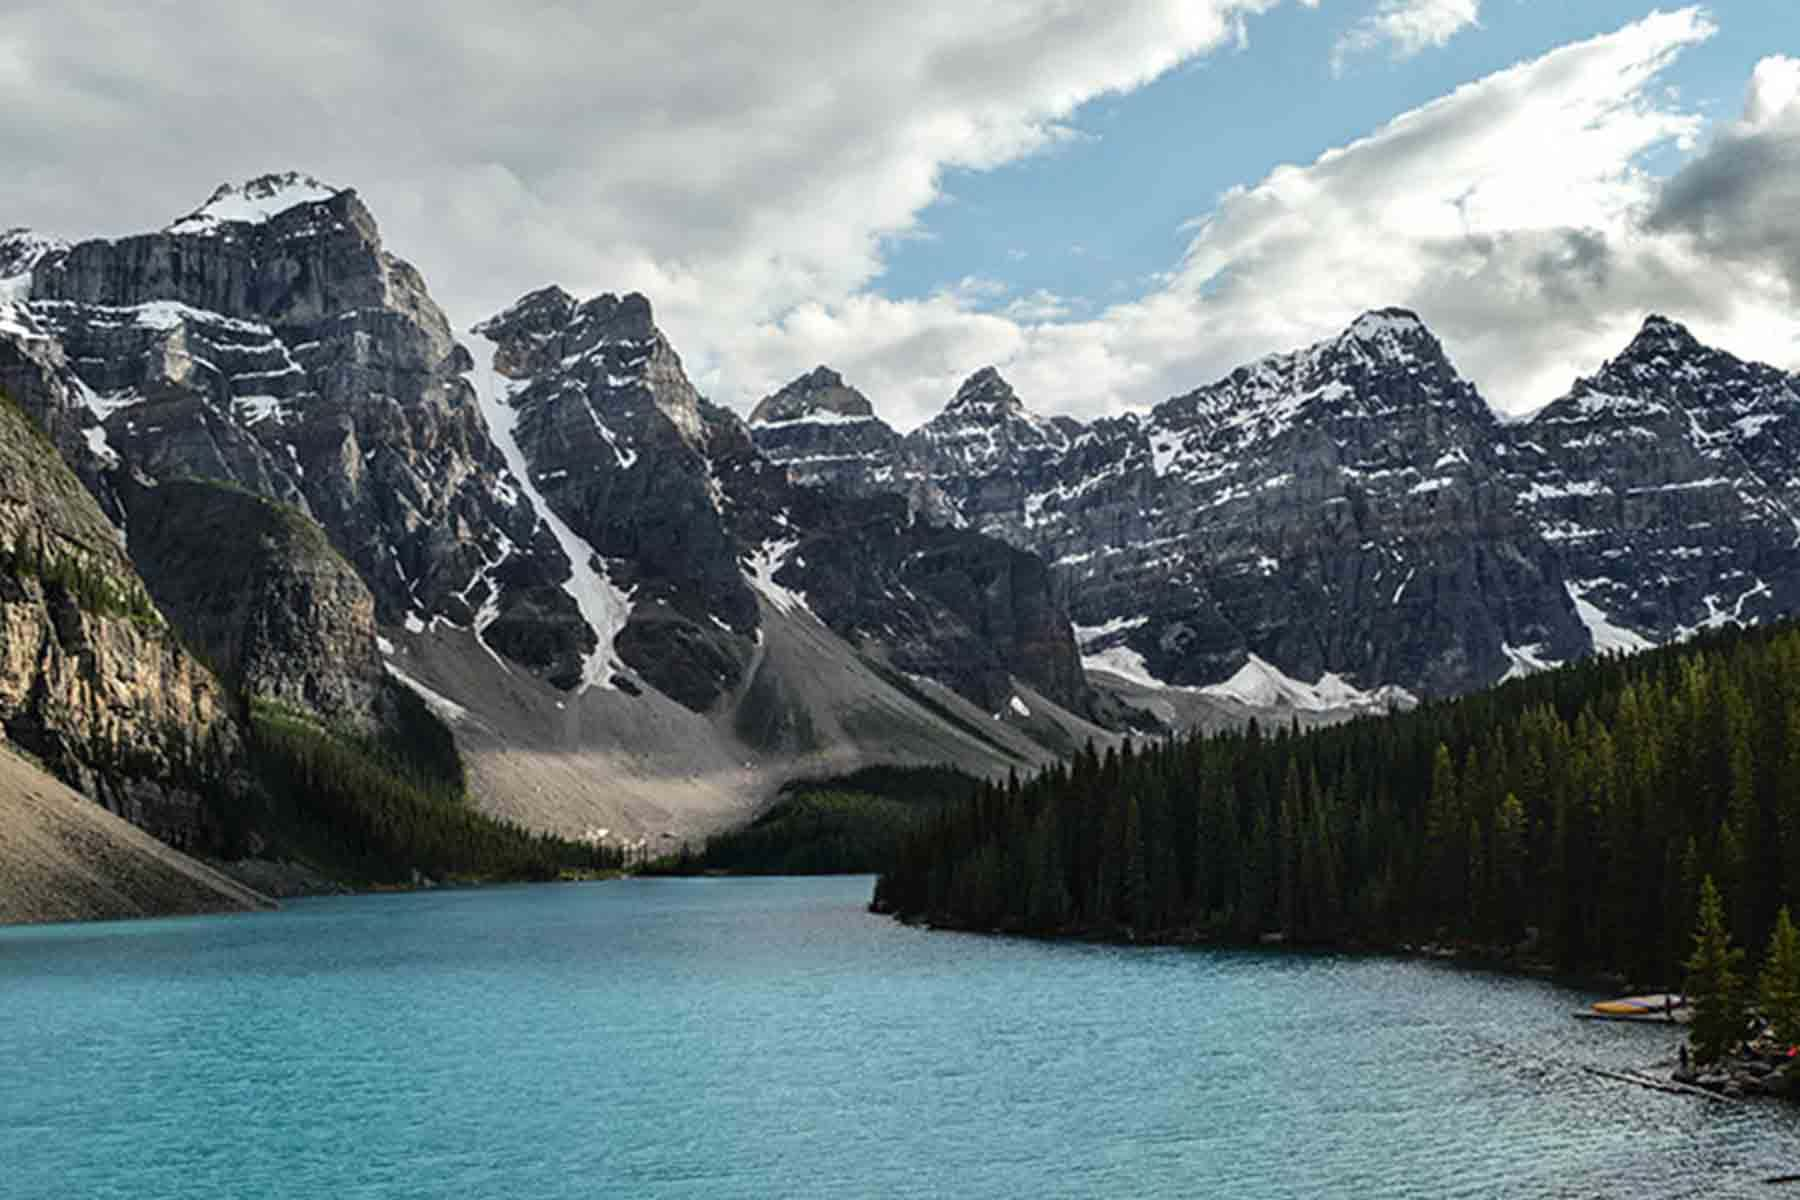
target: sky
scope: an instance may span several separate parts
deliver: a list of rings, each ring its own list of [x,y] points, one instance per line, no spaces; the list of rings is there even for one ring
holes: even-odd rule
[[[837,368],[901,429],[929,418],[978,367],[997,364],[1033,409],[1085,418],[1150,407],[1260,357],[1333,335],[1368,307],[1413,307],[1500,412],[1540,408],[1623,347],[1648,312],[1666,313],[1733,353],[1800,369],[1800,28],[1792,0],[1728,0],[1691,8],[1593,0],[941,0],[640,3],[442,0],[430,9],[347,0],[4,0],[0,40],[0,222],[74,239],[155,230],[198,205],[218,182],[294,168],[360,191],[391,250],[418,266],[460,330],[551,281],[579,295],[643,290],[702,391],[739,409],[820,362]]]

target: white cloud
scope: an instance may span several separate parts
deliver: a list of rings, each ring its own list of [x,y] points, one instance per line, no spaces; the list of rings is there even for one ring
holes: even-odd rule
[[[1779,275],[1800,295],[1800,162],[1800,60],[1776,55],[1760,62],[1752,75],[1741,118],[1722,127],[1703,153],[1682,169],[1662,192],[1648,225],[1659,232],[1686,236],[1695,251],[1733,265],[1742,278],[1753,280]]]
[[[1681,182],[1666,186],[1635,165],[1653,147],[1696,144],[1704,126],[1660,85],[1660,76],[1683,49],[1710,38],[1715,28],[1700,9],[1650,15],[1610,35],[1570,45],[1467,85],[1307,164],[1279,167],[1258,183],[1232,190],[1200,221],[1180,269],[1144,296],[1084,320],[1018,324],[1007,334],[989,313],[964,365],[996,360],[1028,401],[1047,411],[1092,415],[1147,405],[1216,378],[1249,359],[1332,335],[1363,309],[1399,303],[1420,310],[1462,370],[1503,410],[1541,406],[1624,346],[1648,312],[1659,311],[1689,322],[1699,335],[1736,352],[1800,366],[1800,290],[1783,280],[1774,251],[1800,248],[1800,201],[1775,164],[1800,162],[1773,153],[1729,173],[1747,183],[1737,194],[1759,214],[1746,241],[1724,247],[1745,257],[1735,262],[1686,226],[1660,225],[1654,216]],[[1763,64],[1746,105],[1746,126],[1766,139],[1789,127],[1788,66]],[[875,392],[904,424],[927,415],[949,392],[937,379],[894,376],[895,395]],[[844,349],[886,362],[881,322],[866,323]],[[807,358],[778,352],[790,331],[778,321],[761,332],[763,361]],[[1695,171],[1735,143],[1728,132],[1697,157]],[[962,313],[920,311],[918,322],[961,321]],[[810,329],[830,328],[834,313],[819,312]],[[848,358],[837,365],[854,376],[861,368]]]
[[[1386,47],[1395,60],[1410,58],[1426,50],[1443,46],[1460,31],[1478,25],[1480,0],[1381,0],[1375,10],[1352,27],[1334,47],[1332,57],[1333,71],[1341,70],[1348,57]]]
[[[1071,305],[1065,298],[1047,289],[1037,289],[1027,295],[1019,296],[1009,301],[1003,310],[1008,317],[1025,322],[1039,322],[1067,317],[1071,311]]]
[[[578,292],[644,289],[703,389],[740,408],[821,361],[840,369],[902,427],[930,416],[972,369],[995,362],[1037,408],[1086,416],[1147,405],[1200,384],[1251,358],[1334,333],[1363,308],[1405,303],[1422,311],[1466,373],[1507,409],[1542,404],[1623,344],[1647,310],[1667,311],[1731,350],[1795,361],[1798,223],[1792,149],[1800,66],[1772,58],[1756,71],[1743,111],[1667,189],[1633,165],[1653,146],[1695,143],[1706,130],[1658,80],[1673,57],[1712,33],[1701,10],[1664,13],[1466,85],[1357,141],[1228,193],[1197,223],[1186,256],[1138,298],[1090,315],[1052,295],[1009,296],[969,279],[922,300],[894,301],[873,292],[890,239],[913,236],[947,166],[990,167],[1047,146],[1083,100],[1136,87],[1180,62],[1229,43],[1237,20],[1277,0],[1131,0],[1114,5],[944,0],[870,7],[819,0],[761,8],[717,1],[701,17],[663,5],[513,6],[451,0],[427,22],[405,7],[322,0],[303,6],[221,1],[176,24],[161,5],[56,4],[13,13],[0,37],[0,226],[24,222],[69,235],[154,228],[196,204],[215,181],[291,166],[361,187],[394,249],[417,263],[457,321],[467,324],[550,280]]]
[[[74,236],[156,228],[198,203],[217,181],[293,167],[362,190],[392,247],[418,264],[454,318],[464,326],[552,279],[577,292],[643,289],[699,374],[724,388],[720,351],[757,323],[853,297],[879,273],[886,241],[913,234],[947,167],[987,168],[1057,144],[1075,107],[1096,96],[1130,90],[1235,36],[1240,21],[1279,0],[1124,0],[1099,6],[1056,0],[928,0],[876,5],[804,0],[757,6],[726,0],[679,4],[446,1],[431,10],[353,0],[196,0],[179,6],[71,0],[9,13],[0,38],[0,225],[27,223]]]

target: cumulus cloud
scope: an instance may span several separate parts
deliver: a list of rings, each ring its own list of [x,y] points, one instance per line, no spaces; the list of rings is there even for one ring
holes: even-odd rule
[[[1242,21],[1279,0],[1124,0],[1099,6],[1056,0],[928,0],[876,5],[804,0],[762,6],[719,0],[677,5],[453,0],[421,9],[353,0],[200,0],[133,4],[70,0],[11,11],[0,31],[0,225],[26,223],[77,236],[153,229],[195,205],[217,181],[293,167],[363,191],[393,247],[419,264],[454,317],[466,325],[551,279],[577,292],[642,288],[701,375],[720,387],[723,331],[854,296],[879,272],[886,240],[911,233],[948,167],[987,168],[1057,144],[1075,107],[1098,95],[1129,90],[1239,35]]]
[[[1334,71],[1341,71],[1348,59],[1356,55],[1387,47],[1393,60],[1402,60],[1445,44],[1460,31],[1478,25],[1480,0],[1382,0],[1374,10],[1345,33],[1333,49],[1332,62]]]
[[[1335,333],[1362,308],[1404,303],[1422,311],[1465,372],[1506,409],[1543,404],[1624,344],[1648,310],[1668,311],[1727,348],[1789,364],[1796,359],[1794,109],[1800,78],[1792,59],[1770,59],[1757,69],[1740,119],[1711,133],[1659,83],[1672,59],[1713,32],[1701,9],[1662,13],[1468,84],[1354,142],[1231,191],[1194,222],[1188,252],[1131,301],[1095,311],[1047,293],[1014,295],[975,277],[920,300],[892,300],[875,290],[889,240],[914,235],[947,167],[993,167],[1056,144],[1073,109],[1097,95],[1131,89],[1238,36],[1240,20],[1277,0],[1122,0],[1118,5],[940,0],[873,6],[806,0],[780,6],[445,2],[428,22],[407,8],[347,1],[198,3],[121,6],[72,0],[13,13],[0,31],[0,226],[23,222],[63,234],[124,233],[158,226],[195,205],[215,181],[291,165],[361,189],[393,248],[418,264],[455,319],[466,325],[550,280],[577,292],[644,289],[704,390],[740,408],[821,361],[840,369],[902,427],[929,417],[975,367],[995,362],[1038,409],[1087,416],[1145,406],[1214,378],[1246,360]],[[1667,186],[1636,166],[1649,149],[1698,145],[1692,163]]]
[[[996,326],[991,313],[965,350],[982,349],[1039,408],[1086,416],[1141,407],[1223,375],[1243,361],[1332,335],[1363,309],[1399,303],[1419,311],[1495,407],[1515,412],[1543,405],[1624,345],[1651,310],[1687,320],[1699,335],[1738,353],[1800,367],[1800,317],[1791,285],[1776,272],[1745,267],[1800,245],[1800,206],[1780,200],[1789,178],[1765,165],[1792,159],[1766,149],[1791,118],[1793,77],[1785,59],[1759,66],[1743,119],[1701,149],[1686,173],[1667,186],[1637,166],[1656,147],[1696,147],[1705,129],[1701,117],[1680,108],[1659,79],[1678,55],[1716,32],[1702,9],[1653,14],[1614,33],[1567,46],[1469,84],[1307,164],[1281,166],[1257,183],[1231,190],[1200,220],[1182,263],[1147,294],[1084,319]],[[948,393],[936,381],[899,391],[901,422],[923,416]],[[1747,138],[1761,139],[1762,159],[1723,171]],[[761,332],[760,356],[781,347],[787,331],[779,322]],[[883,357],[879,322],[863,327],[867,354]],[[1708,173],[1743,182],[1702,188],[1689,182]],[[1760,214],[1754,226],[1735,222],[1739,211]],[[815,329],[830,324],[832,313],[814,313]]]
[[[1800,73],[1800,59],[1778,56],[1762,60],[1753,73],[1741,118],[1723,128],[1704,152],[1677,174],[1663,191],[1648,224],[1653,230],[1688,234],[1701,252],[1730,261],[1757,274],[1777,270],[1800,296]]]

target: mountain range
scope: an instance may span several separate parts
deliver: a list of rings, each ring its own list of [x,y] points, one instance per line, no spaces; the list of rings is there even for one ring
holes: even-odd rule
[[[763,399],[746,420],[698,394],[645,296],[534,291],[465,333],[454,331],[417,270],[388,250],[357,192],[287,173],[224,187],[159,232],[70,244],[17,229],[0,236],[0,390],[30,418],[5,427],[0,527],[0,731],[51,771],[169,842],[217,854],[245,789],[237,696],[372,738],[398,721],[397,687],[421,697],[451,732],[483,810],[564,835],[627,840],[702,832],[739,821],[782,781],[875,763],[949,763],[985,776],[1052,763],[1082,743],[1271,714],[1308,723],[1464,692],[1591,653],[1656,645],[1726,622],[1764,622],[1800,608],[1800,378],[1702,345],[1677,323],[1653,316],[1621,354],[1525,421],[1498,418],[1416,314],[1392,309],[1360,315],[1336,338],[1250,364],[1143,413],[1084,422],[1036,414],[993,367],[974,372],[937,416],[903,435],[835,371],[823,365]]]

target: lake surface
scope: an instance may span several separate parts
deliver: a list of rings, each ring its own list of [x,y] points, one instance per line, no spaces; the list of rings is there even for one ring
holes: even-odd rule
[[[0,930],[0,1195],[7,1197],[621,1197],[1152,1196],[1290,1197],[1629,1196],[1635,1200],[1783,1194],[1760,1180],[1800,1169],[1800,1114],[1770,1103],[1720,1104],[1597,1080],[1570,1064],[1636,1067],[1674,1051],[1668,1030],[1571,1021],[1569,1011],[1592,998],[1539,983],[1395,960],[1047,944],[912,930],[864,912],[869,879],[632,881],[308,900],[275,914]]]

